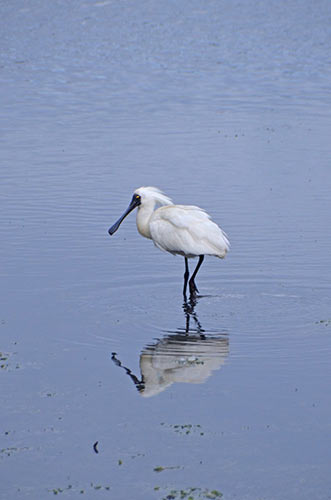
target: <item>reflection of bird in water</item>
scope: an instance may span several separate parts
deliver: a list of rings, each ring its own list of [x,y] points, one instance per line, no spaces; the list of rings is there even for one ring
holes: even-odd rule
[[[117,358],[116,353],[112,353],[112,359],[116,365],[122,367],[130,377],[136,386],[140,394],[145,397],[153,396],[161,392],[171,385],[176,382],[187,383],[204,383],[214,370],[219,369],[224,363],[229,353],[229,340],[227,334],[208,334],[201,327],[194,309],[195,301],[188,304],[185,300],[183,307],[186,317],[186,328],[184,333],[180,330],[164,336],[152,344],[146,346],[141,353],[140,360],[141,379],[135,376],[130,369],[122,365],[121,361]],[[191,316],[198,327],[194,330],[189,330],[189,320]]]
[[[156,187],[141,187],[135,191],[129,206],[120,218],[108,231],[111,236],[115,233],[126,216],[138,206],[137,219],[137,227],[140,234],[145,237],[152,240],[158,248],[174,255],[182,255],[185,259],[184,287],[183,292],[185,297],[188,282],[191,296],[198,292],[195,282],[196,275],[206,255],[224,258],[230,247],[227,237],[221,228],[211,220],[209,215],[203,210],[196,206],[176,205]],[[199,257],[198,263],[190,279],[189,275],[188,258],[194,258]],[[164,205],[154,211],[156,204]]]
[[[184,310],[186,321],[185,330],[185,334],[196,333],[200,334],[200,338],[204,338],[203,334],[204,330],[202,328],[197,315],[195,311],[195,307],[197,303],[197,299],[195,295],[191,295],[189,300],[188,302],[186,296],[184,296],[183,310]],[[196,325],[196,330],[190,330],[190,320],[191,316],[194,321]],[[170,332],[170,331],[167,333],[177,333],[181,331],[179,328],[178,332]]]

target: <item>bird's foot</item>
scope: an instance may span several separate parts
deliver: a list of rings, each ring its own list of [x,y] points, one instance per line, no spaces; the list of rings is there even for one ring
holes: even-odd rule
[[[191,296],[195,297],[199,292],[197,287],[195,283],[195,282],[190,280],[189,282],[190,294]]]

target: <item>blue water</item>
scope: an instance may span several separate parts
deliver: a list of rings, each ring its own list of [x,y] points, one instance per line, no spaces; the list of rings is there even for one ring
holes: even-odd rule
[[[227,500],[325,500],[331,497],[330,465],[331,377],[330,248],[331,3],[327,1],[193,1],[173,2],[91,1],[13,2],[1,5],[1,81],[0,148],[1,259],[0,372],[2,394],[0,440],[1,500],[49,498],[56,494],[68,498],[107,498],[145,500],[223,498]],[[182,303],[183,259],[162,253],[136,232],[134,213],[129,216],[111,239],[107,231],[128,205],[135,187],[156,185],[177,203],[200,205],[229,235],[232,250],[224,261],[206,257],[196,281],[202,296],[194,303]]]

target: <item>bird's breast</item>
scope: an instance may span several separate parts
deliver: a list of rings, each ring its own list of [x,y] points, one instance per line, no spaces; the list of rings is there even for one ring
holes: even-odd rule
[[[139,209],[137,213],[136,223],[138,231],[143,237],[150,239],[152,239],[150,231],[149,221],[150,217],[143,209]]]

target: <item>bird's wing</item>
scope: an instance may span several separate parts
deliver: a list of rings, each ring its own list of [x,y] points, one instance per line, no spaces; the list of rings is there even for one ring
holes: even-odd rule
[[[229,248],[229,243],[224,232],[212,221],[207,213],[198,207],[192,206],[175,205],[171,206],[162,207],[154,212],[150,222],[150,229],[152,238],[157,247],[169,252],[190,256],[195,256],[205,254],[215,255],[220,257],[224,257]]]
[[[196,222],[210,220],[210,216],[202,209],[196,206],[182,205],[176,205],[170,206],[162,207],[154,212],[152,221],[163,220],[167,221],[177,228],[184,229],[190,229]]]

